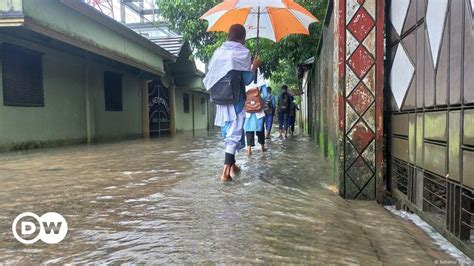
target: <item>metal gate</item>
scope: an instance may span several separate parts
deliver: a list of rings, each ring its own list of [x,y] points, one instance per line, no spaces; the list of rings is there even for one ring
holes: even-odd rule
[[[456,237],[465,241],[472,241],[473,226],[474,150],[474,31],[473,12],[474,0],[392,0],[387,2],[388,6],[387,37],[387,76],[386,96],[388,113],[386,118],[390,144],[388,173],[395,191],[403,198],[427,217],[441,225],[442,229],[450,232]]]
[[[169,103],[169,92],[167,88],[162,84],[161,80],[157,79],[149,83],[148,91],[149,93],[149,114],[150,132],[150,136],[159,136],[163,134],[170,134],[171,131],[170,128],[171,121]]]

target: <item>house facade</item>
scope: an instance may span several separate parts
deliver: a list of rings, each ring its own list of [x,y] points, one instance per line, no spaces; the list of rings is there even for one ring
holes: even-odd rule
[[[0,151],[11,150],[133,138],[149,137],[156,121],[170,132],[177,131],[172,128],[181,111],[181,107],[175,106],[172,93],[162,97],[157,101],[162,107],[157,118],[152,116],[152,100],[149,94],[157,84],[174,86],[171,70],[178,57],[160,46],[82,2],[73,0],[45,0],[40,2],[33,0],[8,0],[0,2],[0,43],[1,47],[0,70]],[[167,110],[169,116],[165,117],[162,110]]]
[[[198,70],[192,57],[192,49],[188,42],[183,41],[183,37],[169,29],[169,24],[165,22],[146,22],[142,23],[127,24],[127,26],[171,53],[177,58],[175,62],[170,62],[166,67],[166,79],[172,107],[171,114],[173,122],[170,127],[172,132],[179,132],[199,130],[207,130],[211,124],[210,119],[209,111],[212,107],[209,99],[209,95],[206,90],[202,81],[205,74]]]

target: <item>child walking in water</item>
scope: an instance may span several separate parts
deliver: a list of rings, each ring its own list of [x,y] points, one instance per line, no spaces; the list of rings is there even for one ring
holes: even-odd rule
[[[247,153],[249,156],[252,155],[252,149],[255,145],[255,135],[257,135],[258,142],[261,146],[262,153],[267,151],[265,144],[265,135],[264,130],[265,114],[263,106],[259,112],[246,113],[246,118],[244,126],[244,129],[246,133],[247,145]],[[267,86],[263,84],[259,87],[260,95],[261,99],[266,99],[268,96]]]
[[[216,110],[215,125],[221,127],[221,131],[224,138],[225,146],[225,154],[223,171],[220,180],[225,181],[231,181],[240,169],[236,164],[235,155],[240,148],[245,147],[244,140],[243,128],[245,117],[245,86],[251,83],[254,78],[254,74],[260,65],[258,57],[254,59],[252,65],[250,51],[244,46],[246,37],[246,30],[242,25],[236,24],[229,29],[227,41],[220,47],[216,50],[209,64],[209,70],[204,80],[205,88],[210,91],[211,99],[216,105]]]

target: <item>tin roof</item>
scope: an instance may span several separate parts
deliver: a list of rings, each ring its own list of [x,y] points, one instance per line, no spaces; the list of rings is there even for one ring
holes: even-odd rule
[[[179,57],[179,55],[184,44],[183,38],[180,36],[177,36],[173,37],[161,37],[149,38],[150,40],[169,52],[170,53],[177,57]]]
[[[136,32],[141,35],[145,37],[168,52],[178,58],[184,43],[183,38],[177,33],[170,29],[169,23],[162,21],[163,22],[153,23],[149,22],[145,23],[141,23],[127,24],[128,27]]]

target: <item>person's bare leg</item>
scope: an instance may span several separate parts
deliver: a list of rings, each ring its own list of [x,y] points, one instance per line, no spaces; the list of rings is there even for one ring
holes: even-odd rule
[[[231,166],[230,175],[232,178],[236,177],[239,172],[240,172],[240,168],[235,164],[234,164]]]
[[[220,178],[221,181],[225,182],[232,181],[231,172],[232,165],[231,167],[231,165],[225,164],[224,167],[223,172]]]
[[[262,151],[263,152],[269,151],[268,150],[268,149],[265,144],[263,144],[261,145]]]
[[[248,156],[251,156],[252,154],[252,146],[248,146],[247,153]]]

